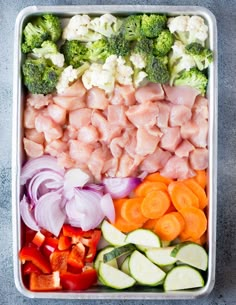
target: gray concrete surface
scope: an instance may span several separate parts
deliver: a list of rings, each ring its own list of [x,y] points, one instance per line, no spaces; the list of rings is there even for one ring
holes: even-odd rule
[[[48,0],[34,1],[30,0],[24,1],[0,0],[0,305],[14,304],[18,305],[25,304],[41,304],[56,305],[81,303],[85,305],[94,304],[98,305],[105,304],[127,304],[132,305],[151,304],[173,304],[232,305],[236,304],[236,187],[236,57],[236,0],[224,1],[217,0],[193,1],[149,1],[145,0],[121,1],[112,0],[108,1],[96,0],[64,1]],[[44,300],[33,300],[23,297],[15,288],[13,277],[12,252],[11,207],[11,128],[13,57],[13,34],[15,19],[19,11],[24,7],[33,4],[44,5],[81,4],[150,4],[201,5],[207,7],[215,14],[218,24],[219,58],[219,120],[218,143],[219,147],[218,158],[218,206],[217,229],[217,259],[216,282],[213,292],[207,297],[200,300],[190,301],[126,301],[122,300],[116,301],[82,301]]]

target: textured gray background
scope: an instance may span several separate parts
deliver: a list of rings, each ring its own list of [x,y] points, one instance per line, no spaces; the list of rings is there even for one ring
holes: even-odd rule
[[[0,0],[0,305],[13,304],[44,304],[55,305],[80,303],[85,305],[94,304],[98,305],[105,304],[124,304],[135,305],[148,304],[152,305],[157,304],[190,304],[215,305],[236,304],[236,182],[236,62],[235,58],[236,50],[236,0],[226,1],[215,0],[195,1],[149,1],[145,0],[135,1],[101,1],[97,0],[89,1],[50,1],[44,0],[40,1]],[[24,7],[33,4],[43,5],[98,4],[134,4],[201,5],[207,7],[215,14],[218,24],[219,58],[219,122],[218,143],[219,147],[218,158],[218,181],[217,256],[216,284],[212,293],[204,299],[192,301],[126,301],[122,300],[116,301],[89,301],[33,300],[25,298],[15,288],[13,277],[12,254],[11,207],[11,129],[12,96],[13,54],[13,35],[15,19],[19,11]]]

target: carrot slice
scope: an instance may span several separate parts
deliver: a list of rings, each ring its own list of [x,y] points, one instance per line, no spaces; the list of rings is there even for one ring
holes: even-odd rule
[[[167,184],[165,185],[169,185],[173,180],[169,178],[165,177],[159,174],[161,173],[157,172],[156,173],[150,174],[145,177],[144,181],[157,182],[161,182]]]
[[[143,215],[141,211],[141,204],[143,200],[142,196],[138,198],[130,198],[125,201],[122,205],[121,210],[121,217],[123,218],[127,221],[131,223],[138,224],[142,224],[147,221],[147,218],[144,216]]]
[[[207,241],[207,236],[206,232],[199,238],[198,239],[194,239],[190,237],[187,236],[185,232],[181,232],[179,236],[179,240],[180,238],[181,242],[190,241],[196,243],[200,245],[204,245]]]
[[[138,197],[145,197],[149,192],[159,190],[167,191],[167,185],[165,183],[161,182],[155,182],[147,181],[143,181],[134,191],[135,195]]]
[[[204,189],[206,188],[207,182],[207,174],[205,170],[196,170],[196,176],[194,178],[199,185]]]
[[[170,183],[168,187],[168,191],[171,198],[173,204],[178,211],[184,208],[189,206],[193,206],[197,208],[199,208],[199,200],[197,196],[192,192],[190,188],[185,185],[184,182],[176,181],[171,183]]]
[[[170,205],[170,199],[167,193],[167,192],[160,190],[156,191],[153,191],[148,193],[144,198],[141,204],[141,211],[144,216],[148,218],[153,219],[158,218],[164,215],[168,209]]]
[[[158,219],[149,219],[144,223],[143,228],[147,229],[154,230],[156,223]]]
[[[185,207],[179,211],[183,217],[185,222],[185,226],[183,231],[182,234],[184,234],[190,238],[194,239],[195,240],[199,239],[205,232],[207,228],[207,220],[206,216],[202,210],[195,207]]]
[[[182,215],[178,212],[173,212],[171,213],[165,214],[165,215],[158,219],[155,226],[154,231],[161,239],[167,241],[171,241],[178,237],[178,236],[182,231],[185,225],[184,219],[183,219]]]
[[[166,214],[173,212],[177,212],[176,208],[175,207],[172,202],[171,202],[169,207],[165,213]]]
[[[207,205],[208,203],[208,199],[206,195],[205,190],[197,183],[195,179],[191,178],[193,179],[187,179],[183,181],[185,185],[187,185],[196,196],[198,197],[199,201],[199,207],[200,209],[204,209]]]

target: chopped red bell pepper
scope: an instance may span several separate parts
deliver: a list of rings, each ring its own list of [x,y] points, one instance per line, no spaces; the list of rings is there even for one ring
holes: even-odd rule
[[[74,245],[69,255],[68,260],[68,264],[77,268],[82,268],[84,267],[85,249],[84,245],[81,243],[76,243],[78,244]]]
[[[67,272],[70,273],[77,274],[82,273],[84,267],[80,267],[80,268],[73,266],[72,266],[68,264],[67,267]]]
[[[51,271],[51,267],[48,259],[44,256],[41,253],[37,248],[32,247],[28,247],[26,246],[21,249],[19,253],[19,257],[21,261],[21,262],[30,261],[44,273],[50,273]]]
[[[68,224],[64,224],[63,227],[62,232],[63,230],[63,235],[66,236],[73,238],[75,237],[79,238],[83,236],[84,232],[81,228],[74,227]]]
[[[69,255],[69,250],[65,251],[61,251],[55,250],[50,256],[50,261],[52,270],[55,271],[66,272],[67,270],[67,263]]]
[[[29,287],[31,291],[50,291],[61,290],[62,288],[60,284],[60,273],[57,271],[47,275],[43,274],[30,273]]]
[[[23,274],[25,275],[35,272],[33,273],[40,274],[41,274],[41,272],[39,268],[34,265],[31,261],[27,261],[23,266]]]
[[[71,238],[67,236],[60,235],[58,243],[58,249],[62,251],[65,250],[69,249],[70,248],[72,244],[71,242]]]
[[[30,243],[32,243],[32,241],[34,237],[37,232],[38,231],[35,231],[29,228],[25,225],[24,224],[25,228],[24,233],[25,231],[24,238],[24,244],[27,245]]]
[[[46,256],[50,256],[51,254],[52,253],[57,249],[58,245],[58,239],[53,237],[46,237],[44,243],[43,248],[43,252]]]
[[[97,273],[95,269],[90,269],[78,274],[73,274],[68,272],[66,273],[62,273],[60,276],[61,280],[61,284],[64,289],[69,290],[85,290],[87,289],[97,282]]]
[[[41,247],[44,242],[45,238],[45,234],[44,236],[39,230],[35,235],[32,241],[32,244],[33,242],[36,246]]]
[[[81,239],[81,241],[84,245],[88,247],[88,251],[85,258],[85,262],[92,263],[96,255],[98,243],[99,243],[101,236],[101,230],[97,229],[95,229],[92,234],[90,238],[85,238]]]

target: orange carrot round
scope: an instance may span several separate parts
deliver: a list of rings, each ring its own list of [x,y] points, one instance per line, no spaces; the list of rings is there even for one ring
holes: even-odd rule
[[[122,205],[121,210],[121,217],[127,221],[134,224],[142,224],[147,221],[147,218],[144,216],[143,215],[141,211],[141,204],[143,200],[142,196],[138,198],[130,198],[125,201]]]
[[[161,239],[167,241],[171,241],[178,237],[178,236],[182,231],[185,225],[184,219],[183,218],[179,212],[174,212],[166,214],[165,215],[158,219],[155,226],[154,231]]]
[[[192,178],[193,179],[188,179],[183,181],[185,185],[187,185],[196,196],[198,197],[199,201],[199,207],[200,209],[204,209],[207,205],[208,203],[208,199],[206,195],[205,190]]]
[[[147,181],[143,181],[134,191],[135,195],[138,197],[145,197],[149,192],[154,191],[160,190],[167,191],[167,185],[165,183],[161,182],[155,182]]]
[[[199,200],[197,196],[192,192],[190,188],[187,187],[184,183],[185,182],[176,181],[171,183],[170,183],[168,187],[168,191],[171,198],[173,204],[178,211],[184,208],[189,206],[193,206],[197,208],[199,208]]]
[[[167,184],[165,185],[169,185],[173,180],[169,178],[165,177],[159,174],[161,173],[158,172],[150,174],[145,177],[144,181],[157,182],[161,182]]]
[[[204,245],[207,241],[207,236],[206,232],[199,238],[198,239],[194,239],[190,237],[189,237],[183,232],[181,232],[179,236],[179,240],[180,238],[181,242],[185,242],[188,241],[196,243],[200,245]]]
[[[204,189],[206,188],[207,182],[207,174],[205,170],[196,170],[196,176],[194,178],[199,185]]]
[[[190,238],[194,239],[195,240],[200,238],[205,232],[207,228],[207,220],[206,216],[203,211],[195,207],[185,207],[179,211],[183,217],[185,222],[185,226],[183,231],[182,234],[184,234]]]
[[[142,227],[146,229],[154,230],[156,223],[156,221],[159,219],[148,219],[144,224]]]
[[[141,204],[141,211],[144,216],[148,218],[153,219],[158,218],[164,215],[168,209],[170,205],[170,199],[168,195],[165,191],[159,190],[157,191],[153,191],[148,193],[144,198]]]

